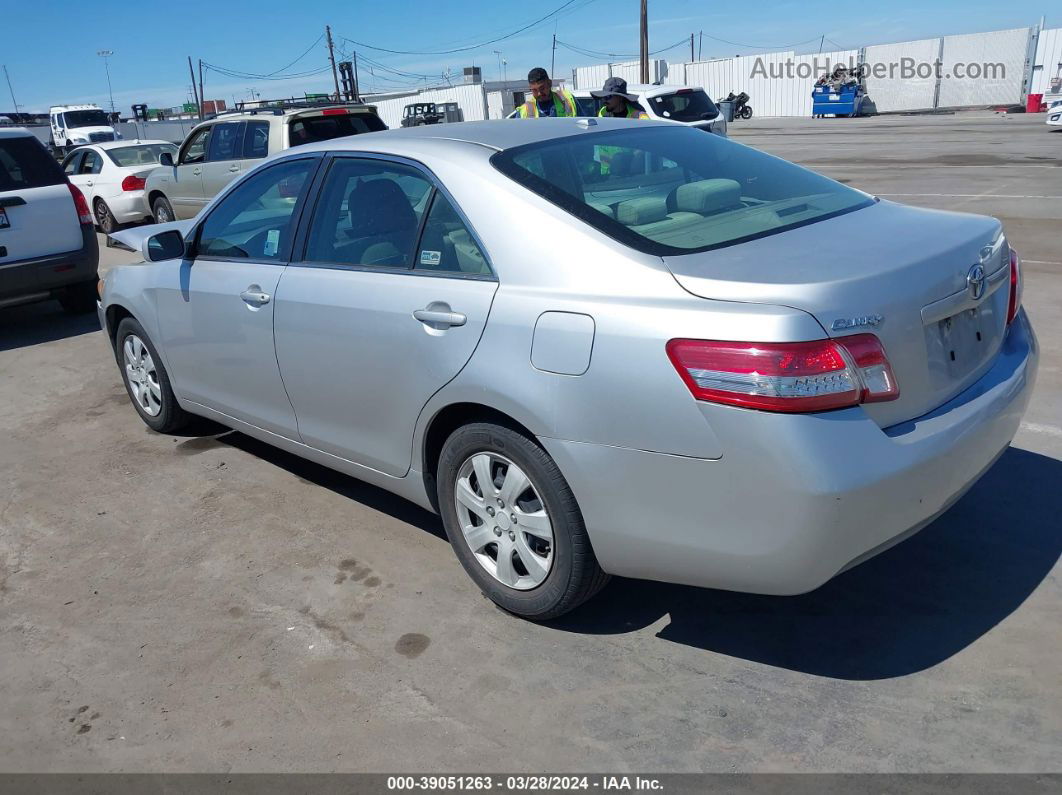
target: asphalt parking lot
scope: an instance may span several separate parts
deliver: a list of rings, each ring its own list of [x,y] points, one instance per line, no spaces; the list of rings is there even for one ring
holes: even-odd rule
[[[1043,346],[1038,388],[1014,445],[970,494],[921,534],[805,596],[778,599],[617,579],[585,608],[547,626],[506,616],[481,597],[453,556],[437,518],[395,497],[233,433],[198,438],[149,433],[131,408],[94,316],[69,318],[51,303],[5,311],[0,321],[0,765],[3,771],[875,771],[1058,771],[1062,732],[1062,636],[1059,574],[1062,461],[1062,133],[1048,133],[1042,118],[972,113],[952,116],[738,121],[732,136],[883,197],[930,207],[997,215],[1025,260],[1025,302]],[[105,268],[133,257],[103,249]]]

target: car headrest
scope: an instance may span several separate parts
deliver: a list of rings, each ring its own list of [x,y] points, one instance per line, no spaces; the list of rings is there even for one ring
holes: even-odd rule
[[[396,183],[389,179],[375,179],[359,183],[348,195],[348,211],[353,236],[388,234],[394,232],[415,230],[417,226],[416,216],[406,195]]]
[[[594,202],[587,202],[588,206],[606,215],[611,219],[614,218],[614,213],[612,208],[609,204]]]
[[[681,211],[704,214],[711,213],[736,205],[740,202],[740,186],[737,181],[728,179],[707,179],[683,185],[677,188],[675,196],[676,208]]]
[[[668,213],[666,199],[662,197],[645,197],[626,200],[619,203],[616,208],[616,220],[625,225],[631,226],[647,224],[665,219]]]

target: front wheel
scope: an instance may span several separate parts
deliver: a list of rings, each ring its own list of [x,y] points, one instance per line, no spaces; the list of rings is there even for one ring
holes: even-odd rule
[[[190,424],[192,417],[179,406],[172,391],[168,374],[156,349],[141,325],[131,317],[127,317],[119,324],[115,342],[116,359],[123,376],[123,380],[130,398],[139,415],[148,427],[160,433],[175,433]]]
[[[167,223],[176,220],[172,206],[164,196],[160,196],[153,201],[152,208],[154,219],[156,223]]]
[[[749,106],[745,106],[740,113],[740,117],[745,120],[751,119],[753,115],[753,109]]]
[[[463,567],[487,597],[509,612],[533,620],[550,620],[570,611],[596,594],[609,581],[596,560],[576,499],[552,458],[534,441],[506,427],[488,423],[474,423],[458,429],[446,440],[438,466],[439,506],[447,535]]]

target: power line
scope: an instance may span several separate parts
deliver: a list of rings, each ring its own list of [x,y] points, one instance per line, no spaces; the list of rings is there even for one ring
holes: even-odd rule
[[[360,48],[366,48],[375,51],[401,55],[442,55],[453,54],[478,49],[518,35],[550,19],[579,0],[568,0],[557,8],[536,20],[507,34],[473,45],[446,50],[432,51],[407,51],[378,47],[344,37],[344,40]]]
[[[814,37],[805,41],[792,44],[765,45],[741,43],[728,40],[712,36],[708,34],[704,34],[705,37],[713,40],[734,46],[751,49],[776,50],[784,49],[814,42]]]
[[[610,53],[592,50],[567,43],[558,39],[556,44],[586,57],[603,59],[616,58],[638,58],[639,54]],[[688,44],[689,39],[684,37],[675,43],[666,47],[651,51],[648,55],[655,55],[666,52],[680,46]]]
[[[293,61],[285,66],[271,73],[267,76],[275,75],[286,70],[301,60],[313,50],[317,46],[318,46],[324,37],[322,33],[304,52]]]

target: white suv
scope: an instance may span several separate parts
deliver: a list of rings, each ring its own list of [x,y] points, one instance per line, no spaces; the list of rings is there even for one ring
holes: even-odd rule
[[[161,160],[162,166],[148,175],[144,191],[156,223],[192,218],[232,180],[254,167],[265,157],[288,148],[318,141],[388,129],[373,106],[352,104],[302,108],[261,109],[224,114],[195,126],[181,145],[176,158],[164,154]]]

